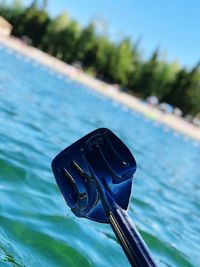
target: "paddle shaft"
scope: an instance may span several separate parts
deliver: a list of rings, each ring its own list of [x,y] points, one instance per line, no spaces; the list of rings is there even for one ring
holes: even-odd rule
[[[113,211],[110,211],[110,214],[108,218],[113,229],[128,259],[132,266],[137,267],[156,267],[156,266],[150,254],[149,250],[143,240],[136,228],[130,220],[128,216],[126,211],[122,210],[121,208],[117,209]]]
[[[156,265],[151,257],[150,252],[139,233],[134,225],[129,218],[127,212],[120,207],[113,199],[109,190],[107,186],[102,183],[103,182],[98,181],[97,186],[98,184],[98,189],[101,200],[106,214],[111,226],[123,249],[130,263],[134,267],[156,267]]]

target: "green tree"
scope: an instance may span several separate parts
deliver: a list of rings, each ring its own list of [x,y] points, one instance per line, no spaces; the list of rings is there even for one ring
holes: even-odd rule
[[[58,49],[63,56],[62,57],[63,60],[69,63],[70,63],[74,62],[77,58],[76,52],[77,53],[76,49],[80,34],[80,27],[78,23],[74,21],[71,21],[67,28],[60,32],[60,33],[62,37],[60,45]]]
[[[190,80],[189,87],[186,98],[187,97],[189,101],[188,105],[185,105],[184,110],[186,114],[189,113],[193,115],[196,115],[200,113],[200,63],[199,63],[191,70],[190,75]]]
[[[122,40],[111,52],[111,53],[109,61],[109,66],[108,73],[111,78],[115,81],[123,86],[127,86],[128,84],[128,80],[129,76],[132,72],[134,70],[133,57],[133,48],[131,43],[129,39],[125,38],[127,39]]]
[[[152,95],[153,92],[156,85],[156,75],[158,64],[158,49],[156,49],[149,60],[141,65],[140,66],[139,73],[137,73],[137,78],[135,81],[134,87],[134,91],[135,91],[145,98],[150,95]]]
[[[179,70],[179,65],[175,62],[171,64],[169,64],[163,61],[160,61],[158,64],[154,74],[154,85],[152,88],[151,95],[154,95],[161,99],[167,94],[178,70]]]
[[[70,20],[69,15],[65,12],[63,12],[63,13],[56,17],[55,19],[50,21],[42,38],[41,43],[41,48],[45,51],[51,54],[60,57],[61,59],[63,55],[58,51],[58,45],[60,46],[62,42],[62,33],[68,26],[70,22]]]
[[[189,113],[194,115],[198,113],[200,110],[200,77],[199,68],[200,64],[199,63],[190,71],[184,68],[179,71],[176,76],[173,83],[171,85],[169,93],[164,97],[164,100],[169,103],[180,108],[184,113],[185,114],[189,114]]]
[[[13,1],[13,2],[11,7],[5,4],[7,3],[5,2],[0,3],[0,15],[4,17],[6,19],[14,26],[15,26],[14,29],[16,28],[19,23],[19,20],[22,15],[23,15],[24,9],[23,4],[22,6],[22,1],[18,0]]]
[[[108,81],[109,81],[109,75],[108,71],[110,67],[110,61],[112,54],[113,50],[115,50],[115,48],[114,44],[110,42],[106,36],[100,36],[96,37],[95,51],[96,53],[95,59],[93,64],[96,70],[97,74],[97,76]]]
[[[40,43],[45,32],[50,19],[46,11],[42,10],[39,10],[36,5],[37,4],[34,4],[27,8],[23,12],[18,19],[17,24],[17,28],[15,25],[14,30],[14,34],[18,36],[22,36],[25,35],[31,39],[34,46],[39,46]]]
[[[97,37],[96,37],[94,24],[90,23],[89,25],[82,30],[80,34],[76,44],[77,60],[82,62],[83,64],[83,66],[87,67],[91,66],[94,62],[95,58],[95,53],[94,49],[96,42]]]

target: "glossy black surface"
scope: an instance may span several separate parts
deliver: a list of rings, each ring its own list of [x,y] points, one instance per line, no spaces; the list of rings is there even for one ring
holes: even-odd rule
[[[123,142],[113,133],[109,129],[101,128],[92,132],[79,140],[61,152],[52,162],[52,168],[58,185],[67,203],[76,216],[88,218],[100,222],[110,223],[124,251],[132,266],[137,267],[154,267],[156,266],[147,247],[126,213],[131,192],[131,188],[133,175],[136,170],[136,163],[134,158],[129,150]]]
[[[85,217],[100,222],[108,222],[100,197],[98,187],[98,183],[111,193],[113,198],[119,206],[126,210],[128,206],[131,190],[132,178],[136,168],[136,163],[134,158],[129,150],[115,134],[109,130],[104,128],[100,128],[85,136],[61,152],[52,162],[52,168],[58,185],[67,203],[77,217]]]

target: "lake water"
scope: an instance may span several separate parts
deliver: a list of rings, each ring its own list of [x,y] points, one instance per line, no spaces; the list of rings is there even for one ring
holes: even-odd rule
[[[114,131],[129,147],[136,159],[138,166],[133,186],[129,214],[147,243],[158,265],[163,267],[170,266],[191,266],[200,267],[200,144],[165,127],[113,101],[108,99],[77,83],[73,82],[59,74],[15,52],[0,45],[0,266],[54,267],[77,266],[119,267],[130,266],[109,225],[93,222],[75,217],[66,205],[58,189],[51,171],[51,161],[58,152],[82,136],[98,127],[107,127]]]

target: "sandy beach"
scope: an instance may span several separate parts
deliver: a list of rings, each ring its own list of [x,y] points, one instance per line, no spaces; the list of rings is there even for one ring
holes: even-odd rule
[[[13,37],[4,37],[0,36],[0,43],[28,57],[33,59],[46,66],[68,77],[73,80],[77,81],[93,89],[110,98],[123,104],[132,109],[145,115],[150,119],[157,121],[175,130],[196,140],[200,141],[200,129],[184,120],[183,118],[179,118],[172,114],[164,114],[157,109],[158,108],[153,108],[147,105],[140,100],[135,97],[125,93],[118,90],[115,86],[109,85],[101,81],[87,75],[74,67],[67,64],[54,57],[51,56],[33,47],[29,46],[25,44],[20,40]]]

